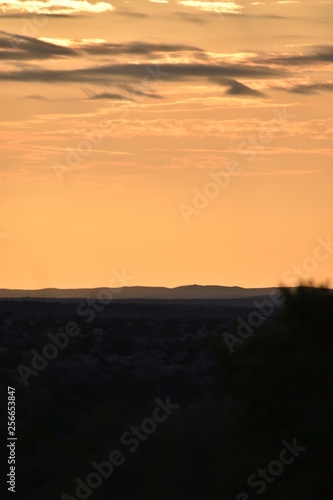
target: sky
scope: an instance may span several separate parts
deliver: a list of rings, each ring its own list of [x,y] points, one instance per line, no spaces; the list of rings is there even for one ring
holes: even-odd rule
[[[174,287],[189,284],[259,287],[297,284],[301,280],[332,285],[333,261],[332,195],[333,165],[333,72],[333,2],[313,0],[291,1],[118,0],[104,1],[80,0],[0,0],[0,287],[13,289],[66,288],[135,285]]]

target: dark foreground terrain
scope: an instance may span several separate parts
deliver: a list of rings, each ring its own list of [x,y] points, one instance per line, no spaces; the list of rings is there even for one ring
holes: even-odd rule
[[[16,498],[24,500],[82,499],[135,500],[247,500],[251,499],[294,500],[331,499],[333,488],[332,462],[333,444],[333,293],[323,288],[301,287],[292,291],[285,290],[278,305],[268,298],[212,301],[113,301],[109,303],[93,300],[0,300],[0,317],[1,436],[7,437],[7,386],[15,388],[16,407]],[[1,469],[4,478],[8,464],[3,462]],[[15,496],[7,491],[8,499]]]

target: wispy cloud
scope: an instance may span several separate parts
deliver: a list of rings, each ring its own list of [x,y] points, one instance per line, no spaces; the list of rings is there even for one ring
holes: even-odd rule
[[[202,15],[198,14],[198,15],[180,11],[178,12],[174,12],[171,17],[179,20],[182,21],[190,22],[195,24],[204,25],[208,23],[207,19],[202,17]]]
[[[130,101],[134,100],[129,97],[119,94],[107,92],[102,92],[104,93],[99,93],[93,94],[90,98],[90,99],[97,100],[107,100],[126,101]]]
[[[318,64],[329,64],[333,62],[333,45],[329,45],[325,46],[321,46],[313,47],[312,51],[308,53],[294,54],[286,54],[269,56],[261,61],[263,63],[293,66],[293,67]]]
[[[41,95],[37,94],[33,94],[25,96],[26,99],[29,99],[43,101],[48,101],[48,99]]]
[[[217,1],[211,1],[189,0],[179,0],[179,4],[186,7],[190,7],[199,9],[203,11],[219,13],[231,13],[236,14],[242,11],[243,7],[237,3],[232,1],[227,2]]]
[[[136,96],[143,96],[155,99],[162,98],[162,92],[157,93],[149,87],[139,88],[152,72],[156,77],[151,82],[176,82],[193,86],[210,84],[216,87],[211,93],[211,97],[218,95],[217,86],[225,87],[225,96],[264,98],[271,88],[305,95],[332,90],[332,80],[328,78],[327,68],[333,61],[333,45],[325,45],[296,47],[297,53],[268,54],[264,56],[257,52],[212,53],[194,45],[136,41],[116,43],[96,38],[83,38],[79,40],[67,38],[36,38],[0,31],[0,61],[5,61],[0,76],[1,81],[56,83],[79,83],[112,86],[112,90],[98,91],[90,99],[137,100]],[[307,78],[299,77],[302,68],[308,68],[310,72]],[[170,85],[162,87],[171,95],[175,92]],[[25,65],[17,66],[16,61],[21,61]],[[316,75],[312,74],[316,66]]]
[[[7,14],[39,14],[66,15],[84,13],[99,13],[116,10],[111,4],[104,2],[91,3],[87,0],[48,0],[44,1],[38,0],[5,0],[7,1],[0,4],[0,12]]]
[[[316,94],[319,92],[332,92],[333,90],[333,83],[309,83],[307,84],[302,84],[286,87],[278,87],[278,89],[287,91],[293,93],[308,95]]]
[[[248,96],[263,97],[264,95],[265,94],[257,90],[251,88],[235,80],[229,80],[224,84],[228,86],[228,89],[226,93],[229,95],[236,96]]]
[[[111,78],[125,78],[131,81],[143,81],[148,74],[147,69],[147,64],[110,64],[112,65],[93,66],[81,69],[65,70],[57,70],[38,68],[32,68],[2,72],[0,75],[0,80],[4,81],[31,82],[42,82],[46,83],[61,82],[85,82],[105,84],[109,82]],[[212,79],[214,81],[217,77],[246,78],[252,77],[259,78],[267,78],[275,76],[281,73],[262,66],[235,64],[182,64],[164,64],[160,66],[159,71],[169,81],[177,81],[198,79],[208,80]]]
[[[45,59],[54,58],[52,57],[76,56],[76,52],[70,48],[63,45],[52,43],[42,40],[30,37],[18,35],[0,31],[0,60],[24,60]]]
[[[0,59],[13,60],[22,59],[26,60],[41,59],[66,56],[85,56],[89,55],[96,56],[116,56],[127,55],[149,57],[160,54],[187,53],[204,53],[200,48],[193,46],[178,44],[157,44],[141,42],[141,41],[125,43],[110,43],[102,39],[84,39],[80,40],[60,38],[36,38],[0,31]]]

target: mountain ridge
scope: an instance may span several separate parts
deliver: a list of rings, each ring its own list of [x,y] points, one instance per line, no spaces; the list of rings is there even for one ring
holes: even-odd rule
[[[244,288],[237,286],[207,285],[195,285],[182,285],[174,288],[164,287],[138,286],[130,286],[114,288],[107,287],[85,288],[71,288],[67,289],[57,288],[46,288],[35,290],[9,289],[0,289],[0,299],[15,298],[51,298],[55,299],[72,298],[94,298],[110,300],[111,298],[119,300],[138,299],[174,299],[218,299],[266,296],[279,289],[277,287],[259,288]]]

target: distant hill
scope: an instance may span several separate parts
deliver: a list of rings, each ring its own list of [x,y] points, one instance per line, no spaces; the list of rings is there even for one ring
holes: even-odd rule
[[[276,290],[276,288],[254,288],[248,289],[235,286],[231,287],[210,285],[206,286],[198,285],[188,285],[174,288],[137,286],[117,288],[97,288],[65,289],[49,288],[38,290],[22,290],[0,289],[0,298],[46,298],[57,299],[80,298],[88,299],[99,298],[123,300],[133,299],[168,300],[186,300],[197,299],[201,300],[228,299],[235,299],[262,296],[266,296]]]

